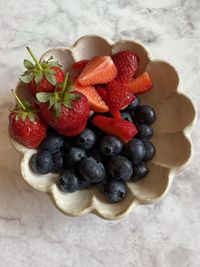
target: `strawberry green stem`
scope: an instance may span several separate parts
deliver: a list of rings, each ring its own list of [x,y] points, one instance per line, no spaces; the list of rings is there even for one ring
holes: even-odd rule
[[[67,72],[65,76],[64,82],[63,85],[63,90],[64,92],[67,84],[69,73]]]
[[[26,47],[29,53],[38,67],[42,72],[43,69],[41,65],[37,59],[34,55],[30,48],[28,47]]]
[[[16,94],[12,88],[11,91],[12,92],[14,96],[17,100],[19,104],[25,112],[26,108],[22,102]]]

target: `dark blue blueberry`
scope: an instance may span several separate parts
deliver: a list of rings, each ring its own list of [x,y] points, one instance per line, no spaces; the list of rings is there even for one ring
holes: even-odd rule
[[[155,146],[150,142],[148,141],[143,141],[145,148],[145,155],[143,159],[143,160],[147,161],[151,160],[154,156],[156,152]]]
[[[77,138],[76,140],[76,144],[80,147],[84,149],[91,149],[94,145],[96,141],[96,137],[94,132],[93,131],[89,129],[85,129]]]
[[[78,167],[79,172],[83,178],[91,183],[96,183],[102,181],[105,177],[105,170],[104,166],[101,162],[97,162],[93,157],[89,157],[84,159],[83,159],[79,162]]]
[[[66,169],[68,170],[64,170],[62,174],[61,174],[59,178],[58,185],[61,190],[61,191],[65,192],[69,192],[71,193],[77,191],[79,187],[79,182],[77,177],[73,171],[72,169]]]
[[[116,203],[124,199],[126,195],[127,189],[125,183],[122,181],[111,180],[106,186],[104,190],[105,194],[105,195],[110,203]]]
[[[150,139],[153,135],[153,131],[152,127],[149,126],[145,124],[141,124],[137,125],[137,127],[138,133],[136,137],[143,140],[147,140]]]
[[[123,145],[120,139],[114,136],[106,135],[108,136],[103,137],[100,142],[100,152],[105,156],[115,156],[121,153],[123,146]]]
[[[156,115],[155,111],[152,107],[145,105],[141,105],[143,106],[138,107],[135,112],[135,117],[137,121],[138,122],[143,124],[147,124],[149,125],[153,123],[156,119]]]
[[[113,178],[117,180],[121,180],[125,181],[131,178],[132,174],[133,174],[133,170],[131,162],[126,158],[123,156],[115,156],[117,157],[112,157],[109,162],[109,172],[112,177]]]
[[[101,192],[104,192],[105,188],[109,181],[108,176],[106,176],[101,182],[97,183],[96,184],[97,189]]]
[[[42,174],[43,175],[48,173],[52,171],[53,167],[53,161],[51,153],[45,150],[40,150],[36,154],[35,153],[31,159],[30,164],[31,169],[36,173],[38,174]]]
[[[123,119],[133,123],[133,121],[132,117],[129,112],[123,111],[122,110],[121,115]]]
[[[137,181],[143,178],[149,173],[149,169],[146,163],[142,161],[142,163],[141,161],[138,165],[134,165],[133,168],[133,176],[131,180],[132,181]]]
[[[140,105],[141,101],[139,97],[137,96],[133,101],[125,110],[128,111],[133,111],[134,110]]]
[[[62,151],[58,150],[58,151],[53,154],[52,153],[53,163],[53,172],[60,173],[63,171],[64,167],[64,161],[63,156],[64,158],[64,153]]]
[[[70,147],[66,153],[65,154],[65,161],[67,165],[72,166],[73,166],[78,163],[81,159],[86,158],[86,152],[82,149],[78,147]]]
[[[79,178],[79,188],[77,189],[81,190],[84,190],[90,188],[92,185],[90,182],[82,178]]]
[[[43,149],[49,151],[50,153],[54,153],[61,148],[64,144],[64,139],[62,135],[57,134],[53,134],[48,136],[47,136],[41,144],[41,149]]]
[[[137,164],[141,161],[142,161],[145,155],[145,149],[144,145],[142,141],[136,138],[134,138],[125,145],[124,150],[124,155],[129,158],[129,159],[133,164]]]

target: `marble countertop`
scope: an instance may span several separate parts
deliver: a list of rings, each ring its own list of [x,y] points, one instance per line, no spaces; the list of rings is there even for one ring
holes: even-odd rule
[[[104,35],[115,40],[126,38],[138,40],[147,45],[154,57],[168,60],[179,70],[183,89],[196,103],[198,108],[200,104],[199,82],[200,72],[200,55],[199,51],[200,33],[200,0],[194,0],[150,0],[136,1],[126,0],[104,0],[100,1],[90,0],[56,0],[28,1],[0,0],[0,78],[1,82],[0,91],[0,195],[0,267],[33,267],[37,266],[44,267],[80,267],[108,267],[112,266],[135,267],[198,267],[200,262],[200,174],[199,168],[200,162],[200,127],[198,121],[192,135],[195,146],[194,160],[186,170],[176,176],[171,189],[166,198],[157,204],[146,206],[137,206],[131,215],[122,220],[113,222],[107,222],[93,215],[89,215],[79,218],[66,217],[57,210],[46,195],[31,188],[24,182],[19,173],[19,156],[10,145],[7,135],[7,120],[8,110],[13,104],[10,92],[11,88],[15,87],[19,75],[22,71],[22,59],[27,56],[25,46],[30,45],[38,56],[50,47],[57,46],[66,46],[72,43],[81,36],[89,33]]]

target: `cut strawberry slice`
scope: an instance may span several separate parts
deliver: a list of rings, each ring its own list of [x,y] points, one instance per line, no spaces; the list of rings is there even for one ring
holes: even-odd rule
[[[92,122],[95,126],[99,128],[103,131],[109,134],[114,135],[118,137],[124,141],[125,143],[130,141],[137,133],[138,132],[136,126],[132,123],[128,121],[124,120],[119,120],[115,118],[106,117],[104,116],[98,115],[93,118]]]
[[[131,81],[127,82],[129,83],[127,84],[134,94],[141,94],[146,92],[150,90],[151,90],[152,86],[153,85],[150,77],[148,73],[146,72],[145,72],[139,76],[135,79]]]
[[[102,99],[98,93],[93,86],[86,86],[84,87],[77,83],[79,82],[75,81],[74,86],[76,90],[84,94],[87,98],[90,104],[91,111],[92,110],[96,112],[108,112],[109,108],[106,104]]]
[[[85,67],[89,61],[90,60],[83,59],[85,60],[81,60],[77,62],[76,62],[72,65],[72,69],[79,71],[82,71]]]
[[[117,69],[115,65],[110,56],[97,56],[90,60],[81,73],[78,78],[78,82],[83,86],[93,85],[96,84],[107,83],[111,81],[116,77],[117,73]]]

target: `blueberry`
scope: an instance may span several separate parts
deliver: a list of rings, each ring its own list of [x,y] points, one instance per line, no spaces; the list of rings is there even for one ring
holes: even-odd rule
[[[105,188],[109,181],[108,176],[107,176],[100,182],[96,183],[96,187],[100,192],[104,192]]]
[[[151,138],[153,135],[153,131],[152,127],[149,126],[145,124],[139,124],[141,125],[137,125],[137,128],[138,132],[137,137],[143,140],[147,140]]]
[[[133,123],[133,120],[131,115],[129,115],[131,114],[125,111],[123,111],[122,110],[121,115],[123,119]]]
[[[115,156],[117,157],[112,157],[110,161],[109,162],[109,170],[111,177],[117,180],[121,180],[125,181],[131,178],[132,174],[133,174],[133,170],[131,162],[126,158],[123,156]]]
[[[79,178],[79,185],[78,189],[80,190],[84,190],[90,188],[92,185],[90,182],[82,178]]]
[[[36,153],[36,155],[35,153],[31,159],[30,164],[31,169],[36,173],[41,174],[43,175],[48,173],[52,171],[53,167],[53,161],[51,153],[45,150],[41,150]]]
[[[131,180],[132,181],[137,181],[143,178],[149,173],[149,169],[146,163],[145,162],[141,162],[137,165],[133,166],[133,176]]]
[[[79,187],[79,182],[77,177],[73,171],[72,169],[66,169],[68,170],[64,170],[62,174],[61,174],[59,178],[58,185],[61,190],[61,191],[65,192],[69,192],[71,193],[77,191]]]
[[[77,138],[76,140],[76,144],[80,147],[84,149],[91,149],[94,145],[96,141],[96,137],[93,131],[89,129],[85,129]]]
[[[143,159],[143,160],[147,161],[151,160],[154,156],[156,152],[155,146],[150,142],[148,141],[143,141],[145,148],[145,155]]]
[[[145,149],[144,145],[142,141],[136,138],[134,138],[125,145],[124,150],[124,155],[128,157],[130,161],[134,164],[138,164],[141,160],[142,161],[145,155]]]
[[[101,162],[97,162],[93,157],[89,157],[84,159],[83,159],[79,162],[78,166],[79,172],[83,177],[86,180],[92,183],[96,183],[101,181],[104,179],[105,175],[105,170],[104,166]]]
[[[132,111],[136,109],[140,104],[141,102],[140,98],[137,96],[133,101],[130,105],[129,103],[129,106],[124,110],[128,111]]]
[[[64,154],[62,151],[58,150],[58,151],[53,154],[52,153],[53,165],[53,172],[60,173],[63,171],[64,167],[64,162],[63,155],[64,157],[63,153]]]
[[[123,146],[123,145],[120,139],[116,137],[107,135],[108,136],[103,137],[100,142],[100,152],[105,156],[114,156],[120,154],[122,150]]]
[[[136,120],[140,123],[148,124],[149,125],[153,123],[156,119],[156,115],[155,111],[152,107],[145,105],[141,105],[143,106],[138,107],[135,112],[135,116]]]
[[[70,147],[66,153],[65,156],[65,160],[67,165],[72,166],[73,166],[78,163],[81,159],[86,158],[86,152],[82,149],[78,147]]]
[[[114,181],[110,181],[105,188],[105,195],[110,203],[115,203],[120,201],[124,199],[126,195],[127,190],[126,186],[124,182],[120,181],[112,180]]]
[[[56,134],[51,134],[53,135],[49,135],[41,144],[41,148],[47,150],[51,153],[54,153],[62,147],[64,143],[64,139],[62,135]]]

